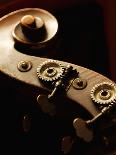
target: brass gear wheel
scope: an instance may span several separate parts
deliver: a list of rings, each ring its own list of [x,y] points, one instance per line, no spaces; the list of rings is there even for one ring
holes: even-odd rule
[[[92,88],[91,93],[91,98],[93,102],[99,105],[104,105],[106,106],[112,103],[116,103],[116,85],[114,83],[104,82],[103,83],[97,84]]]
[[[37,69],[37,74],[39,79],[45,82],[51,82],[55,81],[59,79],[63,73],[63,67],[62,66],[58,61],[54,60],[50,60],[46,61],[41,64],[40,63],[40,67],[39,65]]]

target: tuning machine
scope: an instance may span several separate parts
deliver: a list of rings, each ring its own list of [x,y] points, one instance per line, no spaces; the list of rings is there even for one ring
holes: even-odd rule
[[[99,106],[107,106],[116,101],[116,88],[115,84],[107,82],[104,82],[102,83],[97,84],[92,88],[91,93],[91,98],[93,102],[94,103]]]
[[[44,62],[38,66],[37,70],[37,74],[39,79],[43,84],[48,85],[48,87],[53,88],[52,93],[47,96],[43,95],[39,95],[37,98],[37,102],[38,102],[42,109],[45,113],[49,113],[50,115],[54,115],[55,113],[55,104],[53,104],[53,99],[55,103],[55,101],[56,97],[63,95],[67,90],[70,84],[69,83],[70,79],[69,81],[70,77],[71,79],[78,75],[78,73],[77,71],[73,69],[73,67],[69,65],[65,66],[64,66],[57,61],[53,60],[49,60]]]
[[[94,131],[97,126],[107,115],[107,114],[111,114],[111,112],[116,106],[116,86],[112,83],[105,82],[98,84],[93,87],[91,91],[91,98],[93,102],[99,106],[100,106],[101,112],[93,118],[90,120],[86,121],[80,118],[78,118],[74,119],[73,124],[74,127],[76,131],[76,135],[81,138],[85,141],[87,142],[91,142],[93,140],[94,136]],[[101,107],[102,105],[102,109]]]

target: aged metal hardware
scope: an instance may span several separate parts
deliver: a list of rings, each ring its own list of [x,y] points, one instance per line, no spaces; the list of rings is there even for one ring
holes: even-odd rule
[[[53,89],[52,93],[47,96],[45,95],[38,95],[37,100],[37,101],[39,104],[43,112],[48,114],[52,116],[56,114],[55,106],[54,102],[56,98],[55,97],[57,96],[57,92],[59,92],[59,88],[60,90],[62,86],[62,82],[61,81],[57,81],[55,84],[55,88]]]
[[[91,98],[93,101],[95,103],[99,105],[103,105],[106,106],[115,101],[116,99],[116,86],[112,83],[105,82],[98,84],[93,87],[91,91]]]
[[[87,81],[85,79],[77,78],[73,81],[73,86],[74,88],[79,90],[80,88],[80,90],[83,89],[87,86]]]
[[[49,101],[51,99],[47,97],[49,96],[45,95],[41,94],[42,95],[38,95],[37,100],[38,103],[41,109],[45,114],[49,114],[50,116],[54,116],[56,113],[56,111],[54,103]]]
[[[77,77],[78,74],[76,70],[73,70],[73,67],[71,66],[62,67],[63,68],[61,69],[60,70],[60,71],[55,69],[58,67],[58,68],[62,66],[57,63],[53,61],[48,61],[50,62],[45,62],[43,66],[43,63],[42,66],[38,68],[38,70],[39,78],[42,79],[42,80],[47,82],[52,81],[52,82],[56,80],[57,79],[57,81],[51,84],[55,87],[54,88],[53,91],[48,96],[48,97],[44,95],[40,95],[37,97],[37,101],[39,104],[43,112],[47,113],[51,115],[55,115],[55,104],[52,102],[55,102],[55,99],[57,99],[58,95],[61,94],[63,95],[67,89],[68,86],[67,85],[70,76],[74,78],[76,74]],[[47,75],[49,74],[48,72],[46,76],[46,70],[47,72],[49,68],[51,70],[53,71],[53,76],[52,78],[51,73],[50,71],[50,76]],[[58,71],[60,72],[59,77],[57,74],[57,78],[56,79],[56,75],[55,75]],[[54,66],[54,68],[50,67],[52,64],[52,67]],[[56,70],[55,72],[55,73],[54,75],[54,70]],[[44,71],[45,73],[43,73]],[[59,78],[59,81],[58,79]]]
[[[63,69],[61,64],[58,62],[54,60],[48,60],[50,61],[46,61],[39,65],[37,69],[37,74],[40,80],[44,81],[45,82],[51,82],[55,81],[59,79],[63,73]]]
[[[73,79],[77,77],[78,75],[78,74],[77,70],[73,69],[73,67],[69,65],[65,66],[64,66],[60,63],[57,61],[53,60],[50,60],[46,61],[39,65],[37,69],[37,73],[38,77],[41,81],[42,82],[47,82],[45,83],[49,84],[49,82],[54,84],[55,82],[59,80],[59,81],[63,81],[61,82],[65,87],[71,78],[72,79]]]
[[[87,121],[82,120],[84,119],[78,118],[74,119],[73,124],[74,127],[76,131],[76,135],[81,138],[87,142],[89,142],[93,140],[94,136],[93,129],[95,125],[96,127],[96,125],[99,121],[100,120],[105,117],[107,113],[108,114],[114,107],[115,105],[116,107],[116,102],[112,103],[109,105],[109,106],[102,109],[101,113],[100,113],[92,119]]]
[[[32,67],[32,63],[29,61],[20,61],[17,66],[19,71],[24,72],[25,72],[29,71]]]

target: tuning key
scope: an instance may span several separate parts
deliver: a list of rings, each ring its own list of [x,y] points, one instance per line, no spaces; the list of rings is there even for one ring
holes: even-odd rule
[[[67,137],[63,137],[61,143],[61,149],[64,154],[67,154],[71,152],[73,145],[74,141],[71,136],[65,136]]]
[[[55,107],[55,106],[49,99],[47,95],[38,95],[37,99],[37,103],[38,101],[40,108],[41,106],[41,110],[45,113],[51,115],[49,116],[54,116],[56,112]]]
[[[30,131],[31,127],[31,119],[29,115],[27,114],[26,113],[23,117],[22,124],[23,130],[26,134],[27,133]]]
[[[115,105],[115,103],[110,104],[108,107],[103,108],[103,110],[96,116],[92,119],[87,121],[83,120],[84,119],[78,118],[74,119],[73,124],[74,127],[76,131],[76,135],[81,138],[85,141],[87,142],[91,142],[92,141],[94,137],[94,133],[93,128],[94,130],[95,124],[96,126],[98,122],[99,124],[99,120],[103,121],[102,120],[105,116],[105,115],[111,111]]]

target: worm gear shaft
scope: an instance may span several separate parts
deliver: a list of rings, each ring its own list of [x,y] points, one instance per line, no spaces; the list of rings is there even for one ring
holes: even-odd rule
[[[106,106],[112,103],[116,102],[116,88],[115,84],[107,82],[103,82],[103,83],[98,84],[93,87],[91,91],[91,97],[92,101],[99,105],[104,105]]]
[[[59,79],[63,73],[63,68],[61,64],[57,61],[53,60],[50,60],[46,61],[41,64],[40,63],[40,67],[39,65],[37,69],[37,74],[39,79],[45,82],[51,82],[55,81]]]

